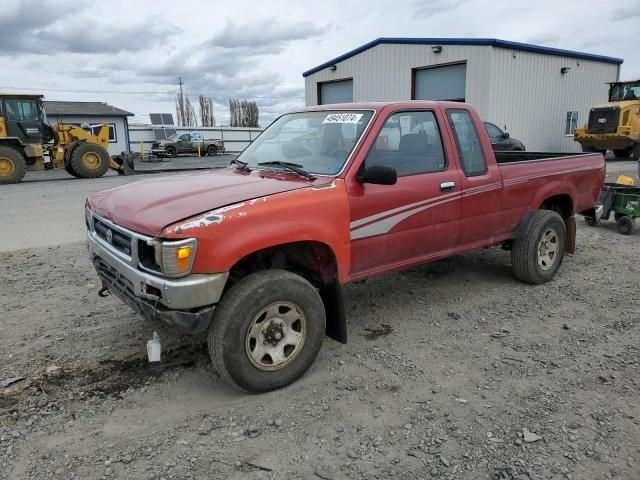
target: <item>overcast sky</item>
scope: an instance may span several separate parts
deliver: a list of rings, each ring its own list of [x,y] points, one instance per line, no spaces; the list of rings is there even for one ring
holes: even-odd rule
[[[149,112],[175,112],[174,103],[178,75],[184,75],[185,87],[195,106],[198,94],[212,96],[218,124],[228,122],[228,97],[257,100],[261,114],[261,123],[268,123],[275,115],[304,104],[304,84],[302,72],[379,37],[489,37],[594,53],[623,58],[622,79],[640,78],[640,49],[637,44],[640,21],[640,0],[539,0],[535,2],[510,0],[370,0],[366,1],[330,0],[315,2],[274,0],[268,1],[111,0],[100,2],[85,0],[3,0],[0,12],[0,91],[43,92],[49,100],[103,101],[136,114],[135,121],[148,121]]]

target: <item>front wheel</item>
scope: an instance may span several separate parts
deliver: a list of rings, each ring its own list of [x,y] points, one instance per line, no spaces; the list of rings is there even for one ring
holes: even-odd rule
[[[218,150],[217,146],[213,145],[210,145],[207,149],[207,154],[210,156],[215,156],[218,154]]]
[[[110,161],[110,157],[106,149],[97,144],[89,143],[82,143],[73,149],[67,171],[73,175],[80,178],[95,178],[103,176],[109,170]]]
[[[251,393],[265,392],[283,387],[297,380],[311,365],[319,352],[325,332],[325,312],[323,303],[316,289],[303,277],[284,270],[266,270],[249,275],[241,279],[227,291],[215,309],[208,335],[208,348],[211,359],[223,380],[236,387]]]
[[[563,219],[558,213],[547,210],[538,210],[533,213],[533,217],[530,222],[524,236],[515,240],[512,249],[512,266],[515,276],[523,282],[534,284],[541,284],[551,280],[561,265],[564,256],[566,228]]]

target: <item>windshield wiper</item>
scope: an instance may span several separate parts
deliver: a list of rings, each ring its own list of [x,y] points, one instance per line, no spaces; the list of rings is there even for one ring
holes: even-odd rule
[[[315,180],[316,177],[302,168],[302,165],[294,163],[279,161],[270,161],[266,162],[261,162],[256,165],[261,166],[281,166],[284,168],[294,172],[310,180]]]
[[[247,162],[241,161],[236,158],[237,159],[232,160],[231,164],[232,163],[233,163],[237,164],[239,168],[244,169],[248,171],[252,171],[251,170],[248,166]]]

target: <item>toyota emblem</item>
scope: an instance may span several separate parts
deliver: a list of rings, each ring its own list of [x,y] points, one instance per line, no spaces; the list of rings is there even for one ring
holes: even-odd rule
[[[113,243],[113,234],[112,230],[108,229],[107,228],[105,235],[107,242],[111,243],[109,244]]]

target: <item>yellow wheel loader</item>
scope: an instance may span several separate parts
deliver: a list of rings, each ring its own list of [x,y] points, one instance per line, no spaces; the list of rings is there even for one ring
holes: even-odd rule
[[[595,107],[591,109],[587,124],[582,128],[577,128],[574,133],[574,140],[580,143],[583,151],[598,152],[605,154],[607,150],[612,150],[616,158],[626,158],[630,156],[636,161],[640,160],[640,80],[633,81],[611,82],[609,92],[609,102]]]
[[[56,168],[63,168],[73,176],[81,178],[95,178],[104,175],[110,167],[122,174],[131,172],[131,163],[123,161],[121,156],[112,159],[107,150],[109,139],[109,124],[103,125],[96,136],[77,126],[62,124],[50,125],[44,109],[43,95],[0,94],[0,184],[16,183],[21,181],[27,170],[40,170]]]

